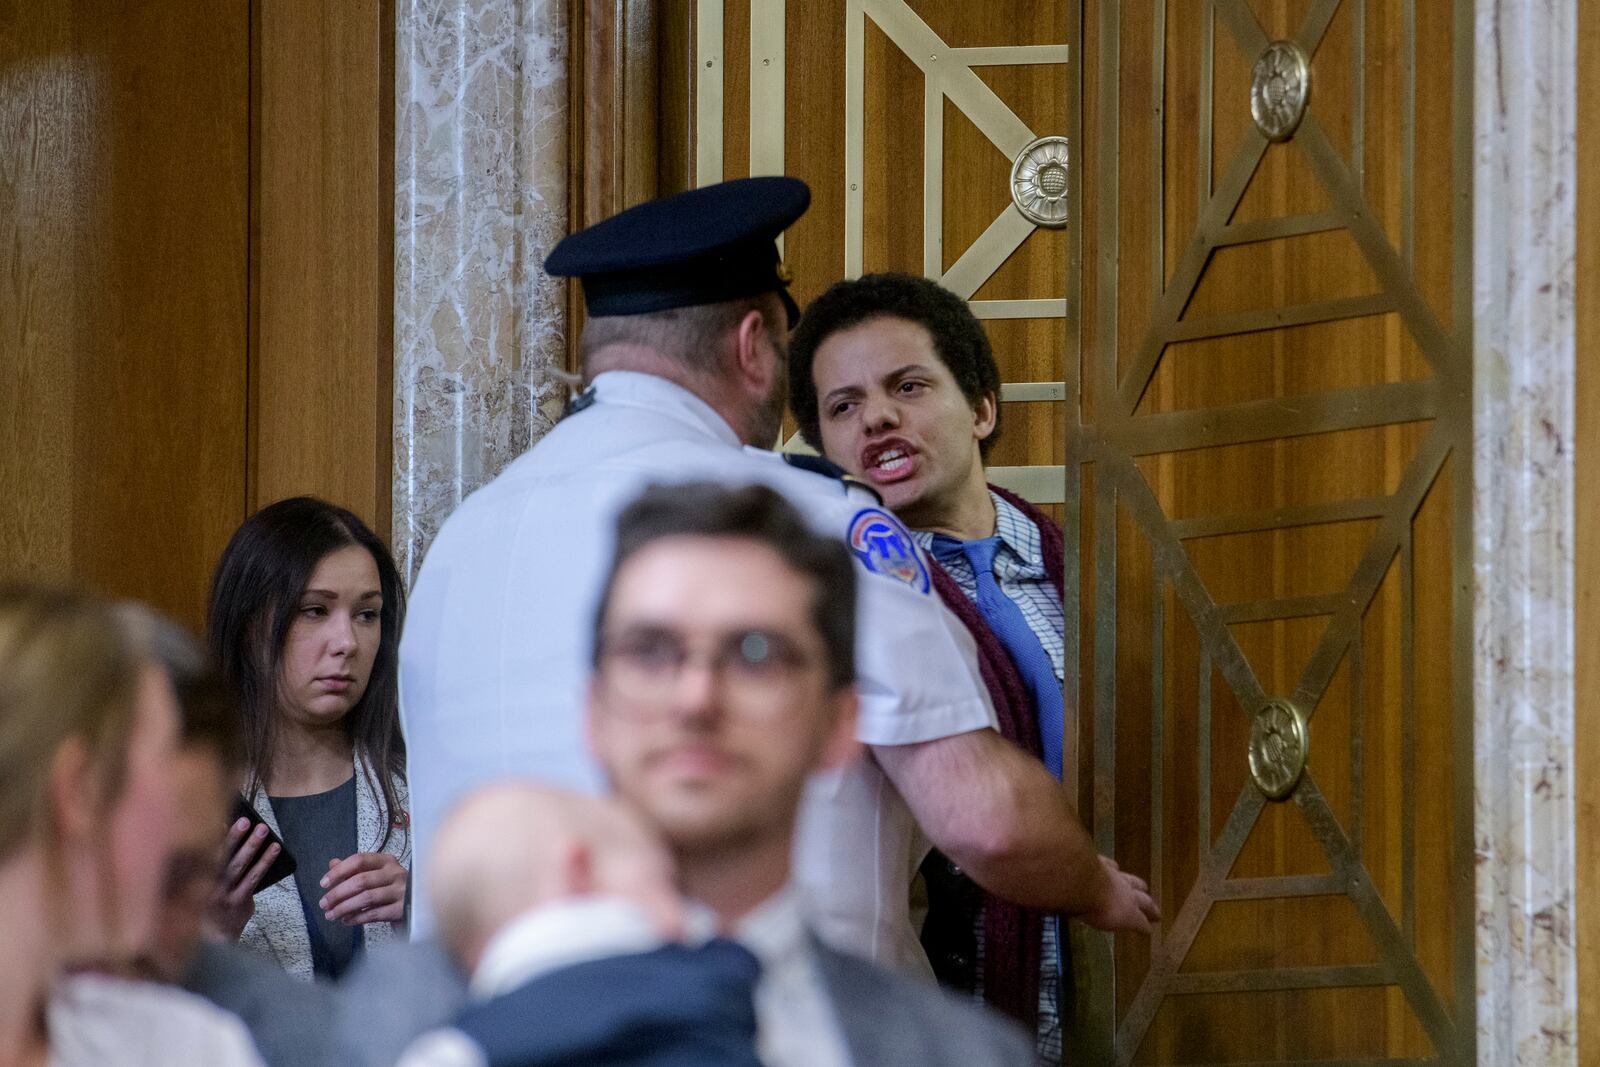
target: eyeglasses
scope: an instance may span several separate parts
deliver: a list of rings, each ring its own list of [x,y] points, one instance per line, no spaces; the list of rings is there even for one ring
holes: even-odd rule
[[[720,691],[730,710],[760,715],[779,714],[806,672],[819,665],[820,657],[807,652],[796,639],[779,632],[755,629],[728,632],[713,639],[708,647],[692,647],[688,636],[667,628],[647,627],[601,637],[599,652],[599,678],[629,710],[655,712],[667,709],[676,698],[684,673],[691,663],[704,662],[720,684]]]

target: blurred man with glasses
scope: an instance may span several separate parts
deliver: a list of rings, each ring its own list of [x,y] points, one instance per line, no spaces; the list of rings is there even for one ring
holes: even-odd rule
[[[789,878],[796,819],[809,775],[862,758],[855,737],[855,563],[843,543],[817,534],[773,489],[757,486],[736,489],[695,483],[650,489],[620,515],[614,560],[597,613],[587,715],[590,743],[616,793],[657,831],[674,854],[685,894],[714,912],[719,928],[741,940],[763,965],[756,995],[759,1052],[767,1067],[910,1063],[967,1067],[1032,1063],[1031,1044],[1019,1029],[929,986],[828,948],[811,933]]]

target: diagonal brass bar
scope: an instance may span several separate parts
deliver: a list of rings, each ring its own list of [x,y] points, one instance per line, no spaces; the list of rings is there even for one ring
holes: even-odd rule
[[[1242,0],[1216,0],[1216,13],[1228,27],[1241,51],[1251,62],[1270,43],[1253,10]]]
[[[1447,428],[1435,423],[1408,469],[1393,499],[1394,507],[1381,521],[1353,575],[1342,603],[1302,674],[1293,698],[1311,716],[1329,682],[1347,645],[1376,593],[1391,562],[1409,534],[1412,519],[1451,451]]]
[[[1368,497],[1285,508],[1275,508],[1230,515],[1206,516],[1170,521],[1168,526],[1176,537],[1183,540],[1296,527],[1366,520],[1381,517],[1389,512],[1390,497]]]
[[[1251,786],[1242,790],[1215,849],[1203,855],[1200,870],[1178,914],[1169,927],[1159,957],[1155,959],[1117,1028],[1116,1046],[1118,1067],[1128,1067],[1167,992],[1167,984],[1185,959],[1214,900],[1215,890],[1232,867],[1265,805],[1264,796]]]
[[[1343,0],[1317,0],[1306,16],[1296,38],[1308,56],[1314,56],[1326,34]]]
[[[1232,314],[1180,321],[1168,330],[1165,339],[1168,344],[1374,316],[1395,311],[1395,303],[1389,295],[1379,293],[1284,307],[1258,309]]]
[[[983,79],[954,57],[951,49],[904,0],[862,0],[863,9],[910,61],[918,66],[931,82],[938,83],[946,95],[1007,158],[1014,158],[1036,135]]]
[[[1308,770],[1293,797],[1337,874],[1345,879],[1348,894],[1382,957],[1386,960],[1393,976],[1443,1061],[1452,1062],[1459,1035],[1419,961],[1411,951],[1322,793]]]
[[[1248,971],[1184,972],[1171,976],[1167,981],[1168,996],[1309,989],[1386,986],[1395,984],[1393,973],[1387,965],[1356,965],[1303,967]]]
[[[1245,900],[1278,899],[1318,896],[1342,896],[1346,892],[1342,880],[1331,874],[1321,874],[1227,879],[1216,885],[1213,900]]]
[[[1102,432],[1108,446],[1135,456],[1165,453],[1340,431],[1431,419],[1438,414],[1438,383],[1431,379],[1271,399],[1217,408],[1202,408],[1132,418]]]
[[[1308,235],[1345,229],[1344,220],[1331,213],[1311,213],[1228,225],[1215,240],[1216,247],[1232,246]]]
[[[1193,234],[1163,293],[1153,304],[1148,327],[1127,372],[1121,379],[1118,389],[1120,400],[1116,414],[1132,414],[1142,396],[1166,343],[1167,334],[1177,325],[1190,301],[1212,253],[1214,235],[1221,232],[1235,211],[1266,150],[1268,143],[1253,127],[1245,136],[1217,190],[1200,215]],[[1107,410],[1101,421],[1114,412]]]
[[[941,280],[943,286],[965,299],[978,290],[1037,228],[1014,204],[1008,204],[995,219],[952,265]]]
[[[1463,358],[1454,340],[1445,331],[1415,285],[1406,264],[1366,206],[1362,192],[1313,113],[1306,114],[1296,135],[1297,142],[1328,192],[1336,209],[1346,217],[1347,225],[1386,293],[1390,295],[1428,362],[1443,377],[1452,379]]]
[[[1258,707],[1267,699],[1256,677],[1229,630],[1220,623],[1217,606],[1205,589],[1183,547],[1169,532],[1163,513],[1147,482],[1128,456],[1112,451],[1097,451],[1097,477],[1114,481],[1118,500],[1126,506],[1150,546],[1155,565],[1168,578],[1195,627],[1203,647],[1246,708]],[[1103,562],[1098,566],[1115,571]]]
[[[1329,615],[1333,615],[1344,600],[1343,594],[1277,598],[1266,598],[1245,602],[1219,604],[1217,610],[1218,618],[1225,624],[1234,624]]]

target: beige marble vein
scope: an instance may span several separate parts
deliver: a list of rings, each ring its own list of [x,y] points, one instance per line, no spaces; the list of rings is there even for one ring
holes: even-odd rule
[[[1536,1067],[1576,1064],[1576,957],[1574,937],[1573,670],[1573,427],[1575,227],[1576,0],[1478,0],[1477,23],[1474,255],[1475,683],[1478,1064]]]
[[[541,260],[566,229],[567,161],[566,4],[560,0],[401,0],[396,13],[396,161],[394,546],[403,574],[414,575],[431,538],[454,507],[535,442],[558,417],[565,393],[551,372],[564,364],[564,289],[540,271]]]

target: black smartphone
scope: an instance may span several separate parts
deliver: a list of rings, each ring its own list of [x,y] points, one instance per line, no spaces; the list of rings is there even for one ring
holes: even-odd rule
[[[279,882],[293,874],[296,869],[296,862],[278,835],[268,825],[266,841],[262,844],[263,849],[274,843],[278,844],[279,852],[256,887],[257,891]],[[229,822],[230,827],[241,818],[249,820],[251,826],[247,833],[253,833],[256,825],[264,823],[264,819],[242,795],[236,796]]]

